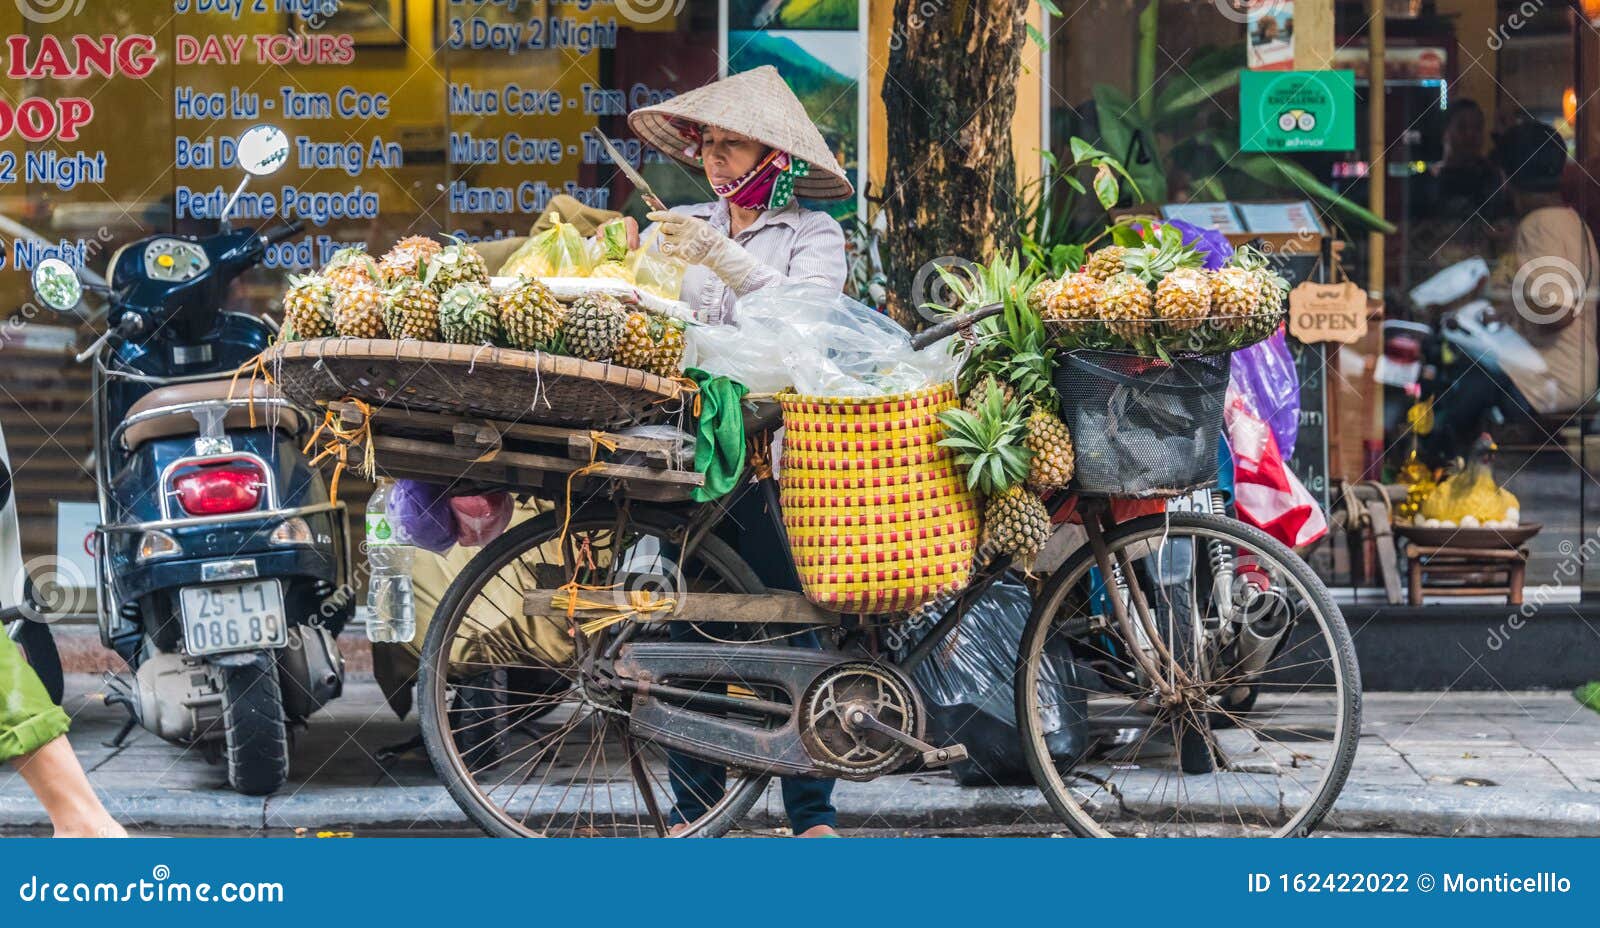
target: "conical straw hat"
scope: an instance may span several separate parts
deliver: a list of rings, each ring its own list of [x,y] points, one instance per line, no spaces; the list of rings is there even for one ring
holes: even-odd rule
[[[657,105],[636,109],[627,118],[634,133],[657,150],[691,166],[699,163],[687,152],[689,142],[673,122],[712,126],[743,135],[811,163],[810,173],[795,182],[795,194],[810,199],[843,199],[854,195],[853,187],[801,103],[773,66],[767,65],[714,82]]]

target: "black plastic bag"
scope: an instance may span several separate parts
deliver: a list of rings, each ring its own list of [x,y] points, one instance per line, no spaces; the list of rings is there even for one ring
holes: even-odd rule
[[[928,713],[928,739],[933,745],[965,744],[970,758],[950,767],[962,785],[1031,785],[1033,780],[1025,759],[1015,713],[1014,682],[1019,644],[1032,607],[1030,592],[1021,583],[1005,577],[993,585],[962,618],[959,626],[912,672]],[[1083,754],[1088,738],[1083,688],[1090,672],[1066,655],[1064,640],[1046,650],[1049,658],[1042,684],[1041,703],[1054,705],[1045,711],[1046,743],[1054,759],[1075,760]]]

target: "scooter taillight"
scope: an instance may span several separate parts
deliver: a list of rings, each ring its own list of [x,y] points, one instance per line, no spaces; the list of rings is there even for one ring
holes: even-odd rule
[[[176,478],[173,482],[174,491],[184,511],[193,516],[217,515],[252,510],[258,506],[264,483],[264,476],[258,468],[245,464],[232,463],[227,465],[197,469]]]

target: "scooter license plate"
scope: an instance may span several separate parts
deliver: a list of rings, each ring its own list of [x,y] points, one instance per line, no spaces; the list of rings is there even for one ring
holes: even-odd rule
[[[287,624],[283,610],[281,586],[277,581],[256,581],[245,583],[186,588],[181,591],[182,621],[186,652],[192,656],[236,651],[283,647],[287,644]]]

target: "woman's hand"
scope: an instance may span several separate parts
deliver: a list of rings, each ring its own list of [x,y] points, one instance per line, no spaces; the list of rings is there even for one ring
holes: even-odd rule
[[[702,219],[669,211],[656,211],[648,214],[649,219],[657,223],[660,234],[659,250],[664,255],[681,259],[687,263],[705,266],[735,290],[739,290],[745,281],[759,266],[759,262],[742,247]]]

